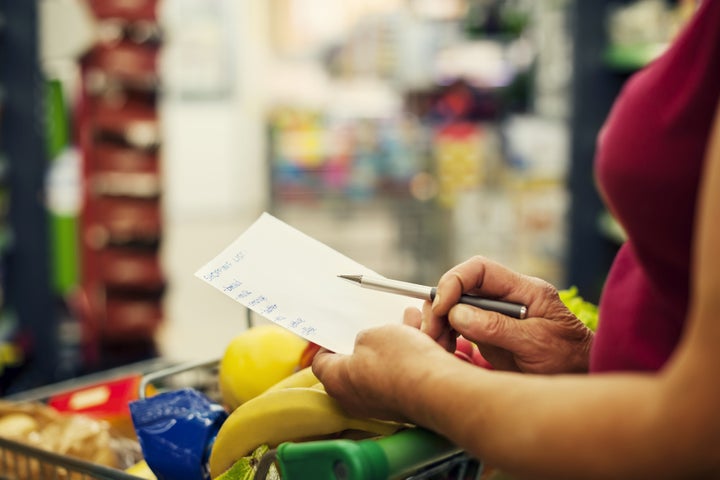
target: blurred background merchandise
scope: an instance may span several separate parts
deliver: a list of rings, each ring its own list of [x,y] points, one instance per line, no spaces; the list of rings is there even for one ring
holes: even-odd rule
[[[623,235],[601,206],[591,178],[595,136],[625,78],[659,53],[694,9],[694,2],[652,0],[583,2],[568,0],[189,0],[0,0],[0,123],[0,250],[3,254],[0,329],[0,394],[157,357],[181,360],[217,357],[226,340],[254,320],[237,304],[202,285],[192,274],[266,211],[388,277],[432,285],[451,266],[479,253],[563,287],[575,285],[586,299],[596,301],[609,263]]]

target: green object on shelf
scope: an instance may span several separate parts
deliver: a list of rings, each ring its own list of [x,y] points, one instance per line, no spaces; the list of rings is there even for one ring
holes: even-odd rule
[[[56,79],[49,79],[46,84],[46,112],[47,150],[49,161],[46,190],[47,189],[50,243],[51,279],[53,291],[63,296],[69,293],[78,283],[79,271],[79,257],[77,207],[72,200],[68,201],[68,188],[74,188],[65,184],[73,176],[71,171],[75,167],[67,154],[70,143],[70,130],[69,119],[61,82]]]
[[[604,55],[604,60],[607,65],[612,68],[619,71],[634,71],[642,68],[659,56],[666,48],[668,44],[647,44],[645,45],[614,45],[608,48]]]
[[[312,478],[318,480],[333,480],[338,478],[358,480],[371,480],[393,478],[398,478],[461,453],[459,449],[443,437],[421,428],[410,428],[386,437],[356,441],[350,440],[325,440],[295,443],[289,442],[280,445],[277,450],[277,459],[282,478],[293,479]]]
[[[78,227],[77,217],[73,215],[50,214],[50,227],[52,232],[53,240],[51,247],[51,251],[53,262],[53,290],[62,295],[65,295],[71,292],[78,282],[79,270],[78,260],[79,256],[77,251],[78,245],[78,237],[77,233]]]
[[[47,80],[46,102],[47,126],[47,149],[49,157],[51,161],[57,157],[69,144],[69,124],[61,82],[56,79]]]

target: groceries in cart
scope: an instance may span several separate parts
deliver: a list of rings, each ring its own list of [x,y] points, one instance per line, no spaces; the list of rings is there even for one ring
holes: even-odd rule
[[[82,414],[62,412],[42,402],[19,402],[0,400],[0,437],[20,444],[91,463],[117,469],[123,469],[137,462],[142,456],[138,442],[114,429],[109,422]],[[27,462],[23,457],[5,452],[0,447],[0,478],[15,478],[25,479],[46,477],[39,463]]]
[[[163,363],[160,369],[78,386],[32,401],[0,401],[0,478],[5,480],[56,479],[111,480],[252,480],[392,479],[471,480],[480,478],[483,466],[441,436],[411,425],[348,415],[324,389],[309,367],[318,346],[275,324],[253,325],[230,340],[221,358],[178,365]]]
[[[192,388],[171,389],[130,402],[130,410],[146,463],[157,478],[179,480],[212,479],[233,480],[239,479],[370,478],[390,478],[390,468],[408,471],[461,453],[445,439],[411,425],[349,415],[328,395],[311,370],[312,352],[318,349],[315,345],[274,324],[252,326],[232,339],[218,365],[218,394],[216,398]],[[377,475],[360,477],[351,475],[354,469],[373,470]],[[387,452],[400,453],[399,457],[389,462]],[[455,478],[451,477],[417,477],[422,478]]]

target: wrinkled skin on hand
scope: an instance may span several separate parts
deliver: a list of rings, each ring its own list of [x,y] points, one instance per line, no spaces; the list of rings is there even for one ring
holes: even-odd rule
[[[312,364],[313,372],[324,385],[327,392],[339,401],[348,412],[354,415],[409,422],[409,409],[415,408],[412,395],[415,386],[423,382],[432,382],[432,377],[465,376],[468,368],[478,368],[453,356],[458,334],[476,343],[484,356],[495,369],[549,374],[554,373],[587,371],[592,332],[567,309],[553,286],[536,278],[524,276],[481,257],[474,257],[449,271],[441,278],[434,303],[425,302],[422,311],[411,307],[405,311],[403,323],[372,328],[358,333],[353,355],[339,355],[323,349],[316,354]],[[528,318],[520,320],[466,305],[455,304],[463,293],[473,294],[525,304],[528,308]]]
[[[419,330],[420,312],[416,309],[409,309],[405,315],[405,324],[395,324],[377,327],[360,332],[356,339],[353,355],[341,355],[322,349],[315,355],[312,366],[314,374],[324,384],[326,391],[340,402],[344,409],[352,415],[400,421],[409,421],[406,415],[407,404],[402,400],[417,382],[426,380],[426,367],[439,368],[441,364],[465,364],[446,351],[433,340]]]
[[[421,331],[427,334],[449,351],[454,350],[457,334],[461,335],[477,344],[482,354],[496,369],[548,374],[559,373],[584,372],[588,370],[589,352],[593,336],[592,332],[570,312],[561,300],[555,287],[543,280],[519,274],[485,258],[476,256],[458,265],[443,275],[438,283],[437,294],[432,306],[427,304],[423,307]],[[528,308],[527,319],[519,320],[494,312],[456,303],[462,293],[525,304]]]

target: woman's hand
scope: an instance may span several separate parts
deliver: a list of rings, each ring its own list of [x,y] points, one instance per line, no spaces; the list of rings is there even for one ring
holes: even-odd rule
[[[313,372],[323,384],[328,394],[337,399],[346,411],[356,416],[377,418],[408,422],[407,409],[412,402],[407,395],[412,395],[414,385],[427,378],[428,371],[434,371],[446,361],[461,363],[430,338],[419,331],[420,311],[411,308],[405,315],[406,325],[393,324],[374,328],[360,332],[356,339],[353,355],[341,355],[322,349],[315,355],[312,365]]]
[[[448,350],[452,351],[455,347],[454,339],[459,334],[477,344],[483,356],[497,369],[549,374],[554,373],[583,372],[588,370],[589,352],[593,336],[592,332],[570,312],[560,299],[556,288],[543,280],[519,274],[485,258],[476,256],[456,266],[441,277],[433,305],[424,305],[421,329]],[[457,303],[461,294],[471,294],[523,304],[528,307],[527,319],[519,320],[497,313]]]

